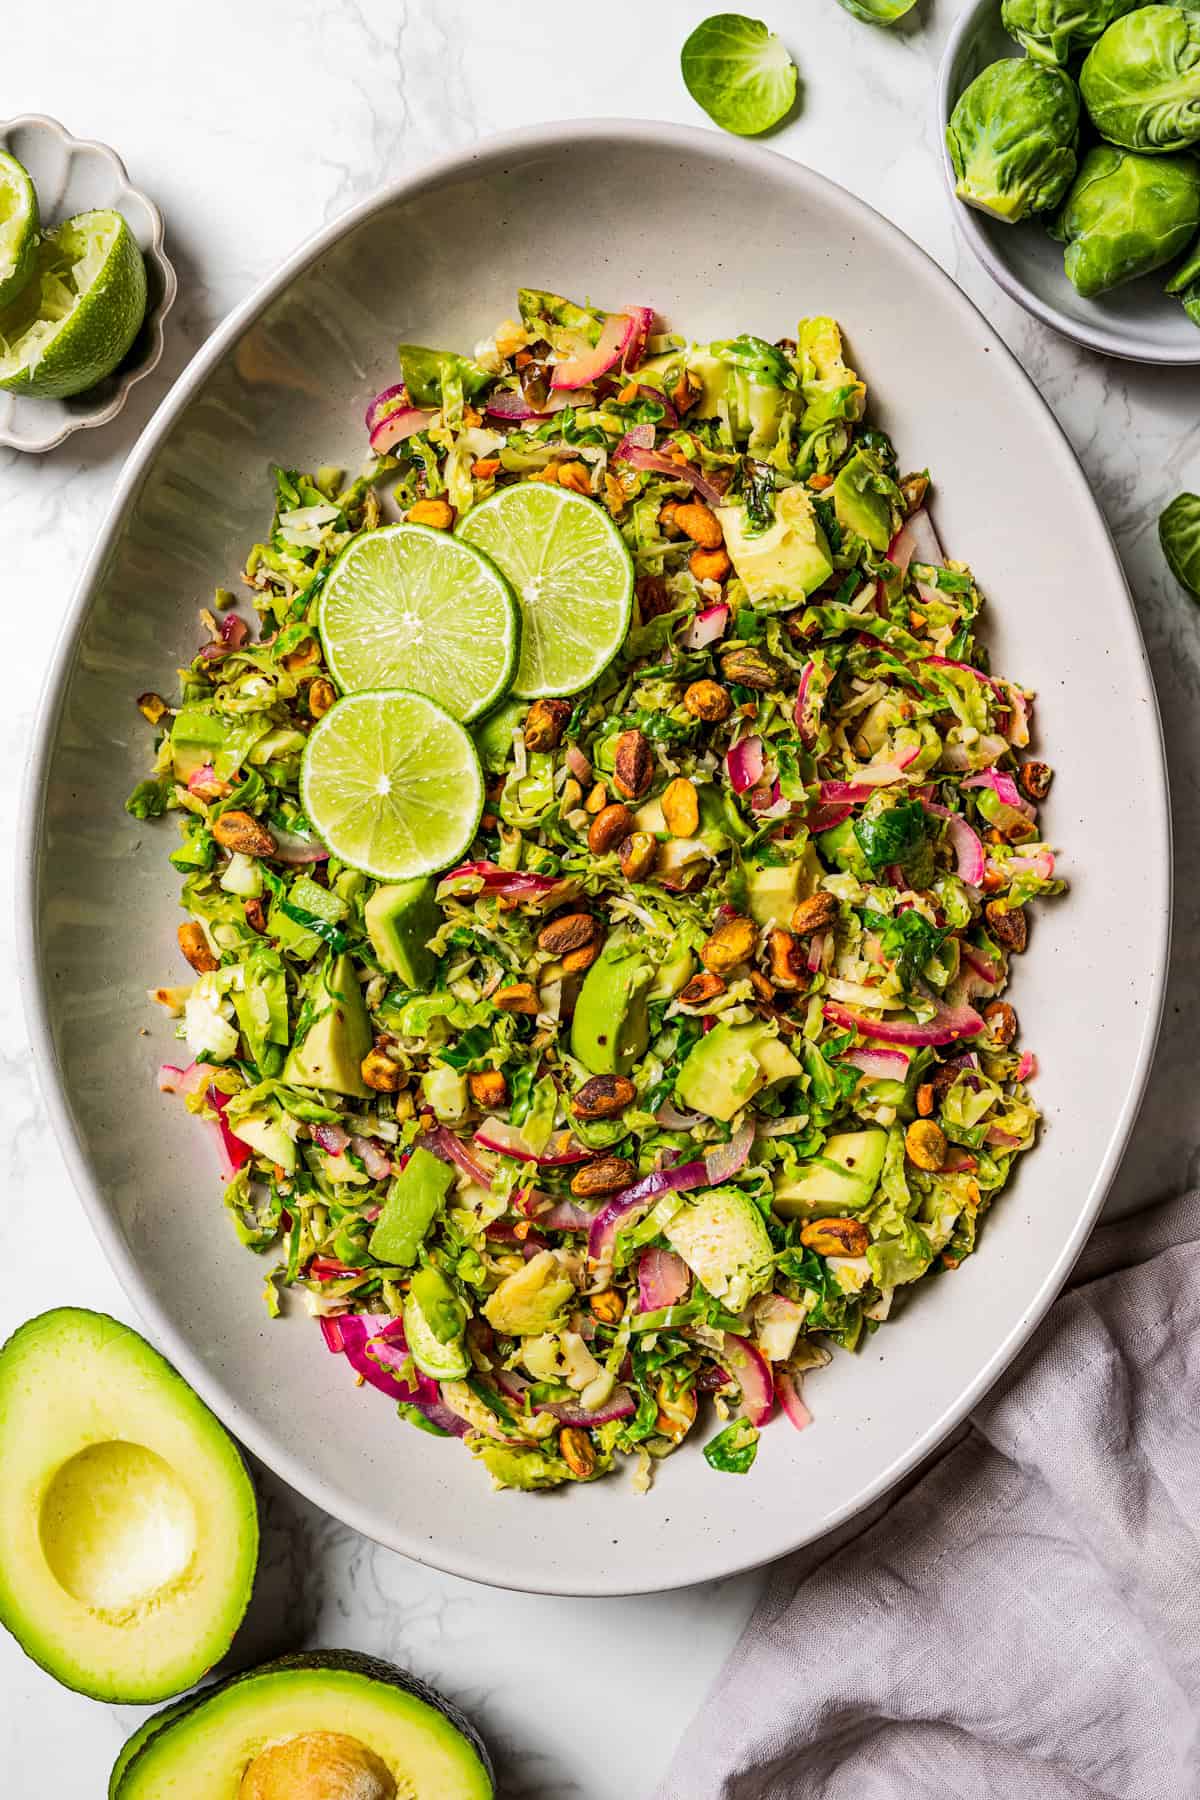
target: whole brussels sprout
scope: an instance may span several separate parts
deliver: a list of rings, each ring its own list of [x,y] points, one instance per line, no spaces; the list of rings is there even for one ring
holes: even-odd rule
[[[917,0],[839,0],[844,9],[861,21],[890,27],[911,11]]]
[[[1009,223],[1033,213],[1054,208],[1062,199],[1075,173],[1079,102],[1074,82],[1061,71],[1024,59],[1013,58],[992,63],[962,92],[947,127],[947,143],[956,179],[955,193],[964,202]]]
[[[1183,262],[1166,285],[1166,293],[1179,296],[1187,316],[1200,327],[1200,240],[1198,238]]]
[[[1089,52],[1079,78],[1087,111],[1101,135],[1113,143],[1149,154],[1171,153],[1200,141],[1200,11],[1173,5],[1148,5],[1117,19]]]
[[[1002,19],[1005,28],[1032,57],[1042,62],[1065,67],[1074,54],[1085,50],[1095,43],[1115,20],[1139,4],[1139,0],[1003,0]]]
[[[1171,261],[1182,252],[1200,224],[1200,164],[1190,157],[1145,157],[1108,144],[1089,149],[1059,216],[1051,227],[1051,235],[1068,245],[1064,258],[1066,274],[1082,296],[1090,297],[1145,274]]]
[[[1200,600],[1200,496],[1184,491],[1170,503],[1160,516],[1159,527],[1160,543],[1169,566],[1178,581]]]

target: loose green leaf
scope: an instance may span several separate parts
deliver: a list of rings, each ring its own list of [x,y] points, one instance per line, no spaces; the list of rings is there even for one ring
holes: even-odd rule
[[[702,21],[686,40],[681,55],[682,74],[689,93],[720,127],[740,135],[757,135],[770,129],[786,116],[796,99],[798,71],[782,41],[761,21],[726,12]]]
[[[706,1462],[717,1472],[744,1474],[750,1470],[757,1454],[759,1431],[745,1419],[737,1419],[727,1426],[706,1445],[703,1452]]]

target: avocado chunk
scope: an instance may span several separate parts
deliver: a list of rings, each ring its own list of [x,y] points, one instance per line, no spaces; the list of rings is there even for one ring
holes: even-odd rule
[[[820,1157],[806,1165],[802,1174],[777,1176],[772,1204],[776,1213],[784,1218],[836,1217],[861,1211],[871,1201],[882,1170],[887,1143],[887,1132],[881,1129],[869,1129],[857,1132],[834,1134],[827,1139]]]
[[[756,1022],[738,1026],[720,1022],[695,1044],[684,1063],[677,1081],[677,1093],[685,1109],[702,1112],[715,1119],[728,1121],[763,1088],[775,1082],[796,1077],[803,1072],[801,1064],[764,1023]]]
[[[870,547],[882,554],[888,550],[893,534],[892,493],[899,501],[899,493],[872,452],[859,447],[843,466],[834,482],[831,496],[838,521],[842,528],[864,539]]]
[[[368,1245],[371,1255],[380,1262],[403,1268],[411,1267],[416,1263],[421,1245],[442,1208],[454,1177],[452,1168],[419,1145],[412,1152],[405,1166],[392,1180],[385,1203],[372,1232]]]
[[[451,1285],[437,1268],[426,1266],[413,1275],[403,1315],[405,1337],[417,1369],[437,1380],[461,1380],[471,1371],[464,1339],[466,1311]]]
[[[371,1027],[351,957],[346,953],[328,958],[313,981],[308,997],[316,1016],[304,1037],[293,1046],[284,1067],[282,1080],[291,1085],[339,1092],[345,1095],[366,1098],[370,1091],[362,1080],[361,1064],[373,1045]]]
[[[322,1800],[331,1795],[354,1795],[357,1800],[400,1800],[411,1794],[457,1800],[495,1800],[494,1775],[483,1742],[460,1711],[417,1679],[375,1659],[340,1651],[299,1655],[250,1671],[204,1693],[182,1713],[157,1725],[127,1764],[113,1800],[268,1800]]]
[[[718,1187],[677,1211],[664,1232],[669,1242],[710,1295],[725,1301],[731,1311],[740,1312],[752,1296],[769,1285],[773,1271],[771,1242],[762,1215],[749,1197],[735,1187]]]
[[[818,835],[817,841],[821,855],[825,861],[863,881],[871,881],[872,872],[854,830],[854,819],[848,818],[834,828]]]
[[[486,773],[499,774],[505,772],[513,746],[513,731],[521,725],[529,708],[529,702],[511,699],[502,702],[473,727],[471,733],[480,761]]]
[[[585,977],[576,1004],[572,1025],[572,1053],[594,1074],[627,1074],[645,1052],[650,1034],[646,995],[655,975],[654,965],[630,940],[611,939]]]
[[[575,1293],[574,1285],[549,1250],[541,1250],[522,1269],[504,1279],[483,1306],[484,1315],[495,1330],[512,1337],[525,1336],[537,1337],[552,1330]]]
[[[671,1000],[689,981],[695,969],[695,959],[692,951],[686,945],[672,951],[658,966],[652,983],[647,992],[647,1000]]]
[[[228,729],[226,722],[212,710],[200,705],[189,705],[181,708],[171,729],[171,746],[173,773],[177,781],[186,783],[198,769],[214,763],[225,742]]]
[[[285,899],[276,898],[272,902],[269,918],[269,934],[281,948],[304,960],[313,959],[321,950],[324,939],[304,921],[310,919],[325,925],[340,925],[350,910],[341,896],[316,882],[309,875],[301,874],[293,880]]]
[[[134,1331],[103,1314],[61,1307],[22,1325],[0,1352],[0,1620],[33,1659],[66,1686],[110,1702],[144,1704],[189,1688],[226,1652],[247,1607],[258,1559],[258,1521],[254,1490],[236,1447],[223,1428],[172,1367]]]
[[[778,865],[747,865],[745,871],[747,886],[747,909],[751,918],[759,925],[789,926],[792,911],[801,897],[813,890],[815,873],[811,859],[807,858]]]
[[[436,884],[433,878],[422,877],[378,887],[364,907],[364,919],[370,943],[382,968],[400,977],[407,988],[426,992],[432,987],[437,971],[437,961],[427,942],[441,926],[441,915],[435,897]]]
[[[284,1128],[278,1114],[265,1113],[248,1113],[228,1125],[234,1137],[247,1144],[257,1153],[284,1169],[285,1173],[294,1173],[297,1163],[297,1145]]]
[[[754,532],[745,505],[739,502],[719,508],[727,552],[752,604],[772,609],[791,606],[802,602],[833,573],[833,563],[827,540],[807,490],[797,483],[784,489],[776,497],[774,522],[765,530]]]

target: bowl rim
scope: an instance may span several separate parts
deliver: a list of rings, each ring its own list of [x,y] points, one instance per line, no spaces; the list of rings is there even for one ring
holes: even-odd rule
[[[1047,403],[992,326],[933,258],[889,220],[836,182],[776,150],[719,135],[706,128],[645,120],[600,117],[542,123],[488,136],[383,186],[310,236],[231,312],[194,356],[164,397],[123,468],[63,620],[37,710],[24,784],[17,842],[17,943],[22,995],[35,1066],[55,1134],[87,1217],[129,1301],[181,1373],[241,1443],[300,1494],[368,1539],[417,1561],[458,1576],[524,1592],[593,1597],[666,1591],[757,1569],[859,1515],[943,1443],[1015,1358],[1060,1292],[1093,1227],[1120,1163],[1144,1097],[1164,1008],[1172,919],[1172,833],[1162,720],[1136,613],[1112,537],[1069,440]],[[1146,802],[1155,814],[1162,855],[1147,878],[1148,926],[1155,968],[1126,1092],[1076,1223],[1033,1297],[976,1376],[937,1420],[811,1534],[760,1556],[740,1545],[735,1534],[691,1576],[618,1585],[560,1577],[515,1580],[464,1544],[431,1546],[396,1522],[390,1536],[382,1537],[363,1506],[331,1498],[323,1479],[250,1417],[237,1397],[214,1376],[165,1307],[153,1297],[104,1200],[60,1080],[41,969],[35,908],[44,805],[58,721],[91,594],[160,447],[182,411],[233,343],[300,274],[371,214],[475,166],[501,162],[507,156],[599,139],[661,150],[724,156],[751,171],[769,164],[801,190],[814,188],[872,216],[894,240],[898,259],[925,265],[948,299],[1040,405],[1062,449],[1062,480],[1072,482],[1097,515],[1141,656],[1162,777]]]
[[[1052,329],[1081,346],[1119,360],[1149,366],[1186,368],[1200,366],[1200,329],[1196,330],[1195,350],[1151,349],[1139,343],[1132,332],[1082,323],[1032,291],[1013,272],[1005,260],[996,254],[981,224],[977,211],[956,198],[954,172],[946,141],[946,130],[955,101],[951,96],[951,78],[962,46],[983,15],[999,9],[1002,0],[970,0],[954,23],[946,42],[938,70],[935,99],[939,154],[948,200],[957,228],[986,272],[1012,300]]]
[[[95,428],[108,423],[122,412],[134,387],[158,367],[165,350],[165,321],[178,295],[178,276],[165,250],[165,226],[160,208],[147,192],[132,181],[122,158],[112,146],[95,139],[77,137],[55,118],[43,113],[24,113],[0,120],[0,146],[12,131],[22,127],[38,127],[59,138],[65,146],[94,153],[111,163],[115,179],[145,206],[152,225],[150,243],[142,252],[158,269],[162,292],[153,306],[148,307],[141,329],[149,326],[151,340],[145,360],[127,372],[109,401],[97,410],[71,417],[56,434],[36,440],[18,437],[0,424],[0,446],[28,454],[42,454],[58,447],[77,431]]]

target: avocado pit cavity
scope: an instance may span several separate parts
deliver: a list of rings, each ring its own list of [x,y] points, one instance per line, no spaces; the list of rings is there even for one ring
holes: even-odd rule
[[[111,1616],[133,1614],[184,1577],[196,1549],[196,1521],[192,1502],[176,1471],[154,1451],[136,1443],[114,1440],[89,1445],[61,1465],[50,1480],[42,1502],[39,1524],[41,1546],[48,1565],[60,1587],[85,1607]]]
[[[317,1730],[270,1745],[250,1763],[241,1781],[238,1800],[396,1800],[397,1783],[383,1761],[361,1741],[344,1734]]]

